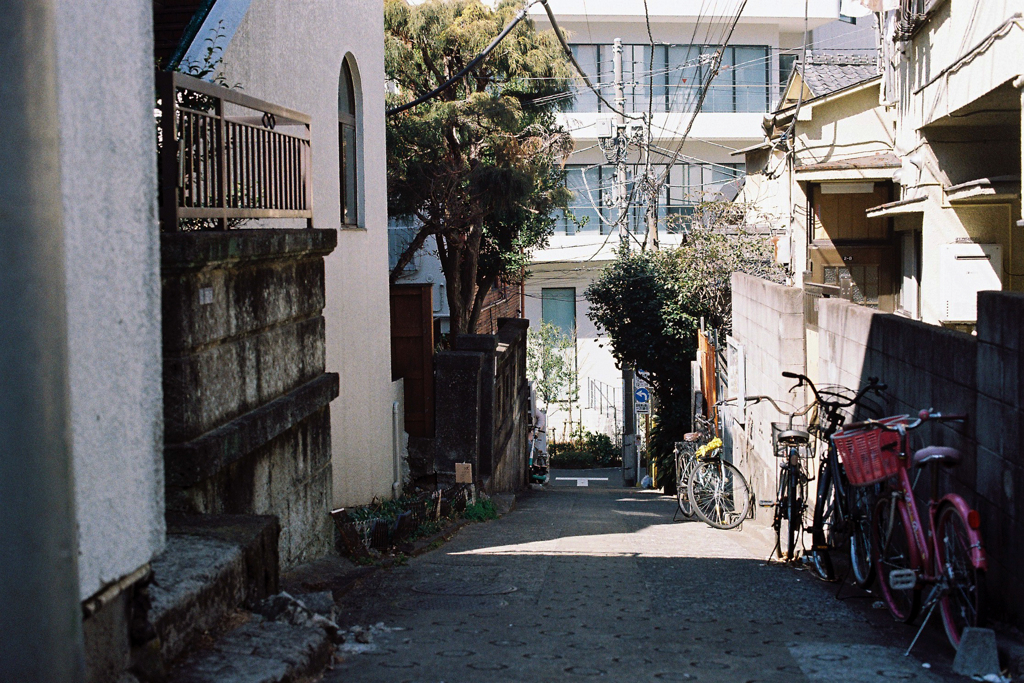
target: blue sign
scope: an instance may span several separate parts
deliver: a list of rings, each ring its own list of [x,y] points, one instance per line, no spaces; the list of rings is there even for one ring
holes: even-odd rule
[[[635,399],[636,403],[648,403],[650,399],[650,394],[649,389],[645,388],[638,388],[635,392]]]

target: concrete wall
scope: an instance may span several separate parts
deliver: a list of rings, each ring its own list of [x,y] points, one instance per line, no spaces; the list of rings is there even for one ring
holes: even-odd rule
[[[330,401],[338,394],[338,376],[325,373],[324,258],[335,247],[337,235],[334,230],[244,230],[168,233],[162,239],[167,506],[170,510],[211,514],[276,515],[280,521],[279,560],[284,568],[321,556],[332,548],[333,534],[329,516],[331,487]]]
[[[145,0],[58,0],[56,11],[63,207],[65,227],[71,427],[78,529],[80,596],[84,599],[148,562],[164,546],[159,251],[159,236],[156,215],[156,157],[153,112],[153,60],[151,3]]]
[[[384,125],[383,16],[382,0],[339,0],[328,3],[312,0],[253,0],[225,53],[224,63],[228,81],[241,83],[248,94],[302,111],[312,117],[313,172],[312,193],[315,226],[338,231],[338,247],[326,260],[326,369],[341,376],[341,395],[332,408],[333,505],[346,506],[369,503],[374,496],[390,497],[392,480],[391,381],[389,345],[389,307]],[[342,228],[340,221],[338,142],[337,136],[338,86],[344,56],[350,56],[356,81],[359,197],[361,211],[358,226]]]
[[[964,424],[933,425],[914,432],[913,447],[931,444],[956,446],[964,457],[959,467],[942,472],[942,490],[959,492],[981,514],[983,539],[989,558],[988,584],[992,616],[1020,623],[1024,616],[1024,588],[1021,583],[1024,552],[1016,541],[1021,531],[1018,522],[1024,512],[1024,466],[1019,437],[1022,421],[1021,369],[1024,365],[1024,344],[1019,323],[1024,311],[1024,294],[988,292],[979,295],[978,334],[974,336],[876,312],[836,299],[819,300],[820,362],[821,381],[857,388],[875,375],[888,384],[884,407],[887,414],[913,413],[926,407],[949,413],[967,413],[970,419]],[[927,477],[922,478],[917,495],[927,496]]]
[[[786,393],[795,383],[782,377],[782,371],[805,373],[805,355],[802,290],[772,283],[741,273],[734,273],[732,277],[733,337],[742,349],[745,373],[745,387],[730,387],[728,397],[744,395],[765,395],[784,400],[796,407],[804,405],[806,398],[802,391],[794,394]],[[757,500],[774,499],[777,486],[777,464],[772,450],[771,423],[787,420],[769,404],[763,402],[743,409],[729,408],[724,413],[724,422],[733,442],[733,461],[745,473]],[[755,515],[771,514],[769,509],[756,508]],[[730,363],[738,361],[730,357]]]

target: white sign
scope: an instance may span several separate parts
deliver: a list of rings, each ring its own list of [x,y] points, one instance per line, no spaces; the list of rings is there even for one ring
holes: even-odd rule
[[[638,414],[650,414],[650,403],[636,403],[635,407]]]
[[[607,477],[602,478],[600,477],[556,477],[556,480],[575,480],[577,483],[577,487],[589,487],[589,481],[608,481]]]

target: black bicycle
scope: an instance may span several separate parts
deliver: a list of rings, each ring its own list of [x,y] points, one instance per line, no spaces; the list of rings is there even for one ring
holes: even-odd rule
[[[869,392],[879,394],[888,387],[876,378],[869,378],[869,383],[857,392],[841,387],[819,388],[805,375],[783,371],[783,377],[799,381],[793,389],[808,385],[814,394],[817,414],[809,429],[825,446],[825,452],[820,459],[816,500],[810,528],[812,539],[811,560],[817,574],[824,580],[834,581],[836,577],[830,552],[840,547],[848,538],[852,573],[857,584],[866,589],[874,578],[871,556],[871,508],[875,492],[874,487],[854,487],[850,485],[831,437],[844,426],[846,418],[844,410],[856,406],[872,408],[863,401]]]
[[[745,402],[752,405],[766,400],[780,413],[788,417],[788,423],[772,423],[772,436],[773,452],[779,464],[778,487],[774,505],[773,527],[776,539],[772,554],[787,562],[795,562],[797,544],[800,540],[805,527],[804,523],[807,506],[807,484],[811,480],[804,464],[813,456],[810,446],[811,437],[808,432],[794,425],[795,418],[805,416],[814,406],[813,402],[802,408],[790,411],[785,410],[768,395],[745,396]]]

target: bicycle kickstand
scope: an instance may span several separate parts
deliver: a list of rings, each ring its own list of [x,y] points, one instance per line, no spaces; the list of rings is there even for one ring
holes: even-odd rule
[[[941,595],[941,590],[937,584],[932,590],[925,604],[927,612],[915,636],[903,656],[909,656],[913,648],[923,632],[929,620],[939,603],[939,599]]]

